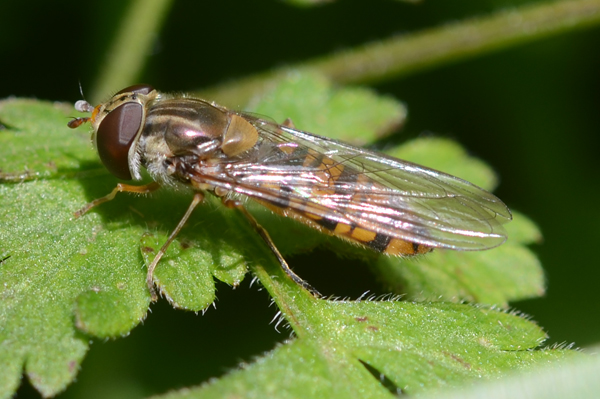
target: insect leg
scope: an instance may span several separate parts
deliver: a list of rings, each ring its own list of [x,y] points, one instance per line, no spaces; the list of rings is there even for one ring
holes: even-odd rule
[[[147,285],[154,303],[157,299],[157,295],[154,286],[153,274],[158,263],[168,248],[171,243],[176,237],[187,221],[195,208],[205,198],[202,193],[197,192],[194,196],[193,199],[186,212],[176,227],[172,232],[155,257],[148,267],[147,276]]]
[[[97,199],[87,204],[82,208],[76,212],[74,214],[76,218],[80,217],[86,213],[92,208],[101,204],[109,201],[115,198],[116,194],[119,192],[126,192],[142,194],[146,194],[156,190],[161,186],[157,183],[153,182],[147,185],[137,186],[119,183],[112,192],[105,196]]]
[[[275,245],[266,229],[261,226],[257,221],[246,209],[241,203],[235,201],[222,198],[223,203],[228,207],[239,209],[247,219],[255,230],[266,243],[271,251],[276,257],[285,273],[296,283],[310,292],[317,297],[321,297],[324,295],[321,294],[314,288],[299,276],[293,272]]]

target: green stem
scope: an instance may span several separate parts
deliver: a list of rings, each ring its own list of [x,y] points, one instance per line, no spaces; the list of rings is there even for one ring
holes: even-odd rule
[[[525,43],[567,31],[595,24],[600,23],[600,0],[566,0],[540,3],[498,12],[489,16],[476,18],[372,43],[356,48],[285,68],[276,69],[268,72],[224,84],[202,91],[201,95],[226,104],[242,104],[265,88],[268,83],[290,69],[302,69],[314,71],[323,74],[334,82],[342,84],[369,83],[406,75],[428,68],[453,62],[518,44]]]
[[[107,95],[123,88],[136,82],[150,53],[154,41],[169,10],[172,0],[133,0],[125,15],[112,44],[109,48],[104,64],[101,69],[99,76],[93,87],[91,98],[94,104]]]

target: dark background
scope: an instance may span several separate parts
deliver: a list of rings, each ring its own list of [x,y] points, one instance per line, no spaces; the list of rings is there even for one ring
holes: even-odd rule
[[[375,89],[403,100],[409,108],[409,120],[402,133],[409,138],[426,131],[457,140],[473,154],[489,162],[502,178],[497,193],[511,208],[529,215],[541,228],[546,240],[533,247],[547,271],[548,287],[547,297],[514,303],[514,307],[529,314],[549,332],[551,342],[574,342],[581,347],[600,342],[600,296],[597,292],[600,275],[597,246],[600,241],[600,181],[598,177],[600,137],[600,29],[592,28],[557,36],[375,85]],[[327,54],[359,44],[525,4],[533,1],[427,1],[419,6],[384,0],[347,0],[318,8],[298,9],[274,0],[205,2],[176,0],[141,79],[164,91],[199,89],[241,76]],[[219,283],[217,310],[210,309],[204,317],[171,309],[164,303],[156,304],[144,325],[136,328],[128,338],[107,342],[95,342],[83,364],[83,370],[65,396],[133,397],[196,384],[234,368],[242,360],[248,361],[288,337],[287,330],[277,333],[269,322],[276,313],[265,292],[249,289],[247,280],[237,291]],[[90,88],[127,2],[29,1],[4,0],[0,5],[0,99],[12,95],[73,102],[80,98],[78,83]],[[290,262],[302,276],[326,293],[355,296],[377,285],[358,262],[345,265],[325,251],[293,258]],[[32,394],[30,387],[22,387],[19,397]]]

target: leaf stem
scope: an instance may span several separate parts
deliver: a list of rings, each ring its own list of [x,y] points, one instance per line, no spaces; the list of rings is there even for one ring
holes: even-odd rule
[[[216,86],[202,91],[202,95],[226,104],[241,104],[264,89],[267,83],[293,69],[305,69],[321,73],[334,82],[342,84],[370,83],[407,75],[419,71],[508,47],[517,44],[525,43],[567,31],[599,23],[600,19],[600,0],[565,0],[539,3],[501,11],[485,17],[478,17],[418,32],[395,37],[291,66],[273,70]]]
[[[173,0],[134,0],[125,14],[114,40],[108,51],[105,62],[93,87],[92,94],[92,102],[96,103],[108,94],[133,83],[139,76],[151,51],[152,46],[171,5]]]

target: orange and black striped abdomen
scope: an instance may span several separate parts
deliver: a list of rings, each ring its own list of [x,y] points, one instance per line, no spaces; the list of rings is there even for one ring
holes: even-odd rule
[[[290,197],[291,188],[284,185],[278,185],[279,195],[272,201],[258,201],[277,213],[296,218],[315,228],[339,237],[365,246],[378,252],[393,255],[414,255],[430,252],[433,248],[410,242],[382,233],[376,232],[355,224],[339,222],[335,215],[345,214],[349,211],[340,206],[333,209],[305,198]],[[349,196],[349,203],[369,203],[368,191],[370,187],[378,183],[356,170],[311,149],[293,149],[288,147],[284,149],[279,147],[288,154],[294,153],[296,161],[305,171],[310,171],[312,176],[319,182],[310,189],[310,198],[317,198],[329,195],[342,195]],[[356,188],[355,193],[347,188]],[[331,218],[327,217],[327,213],[332,214]]]

